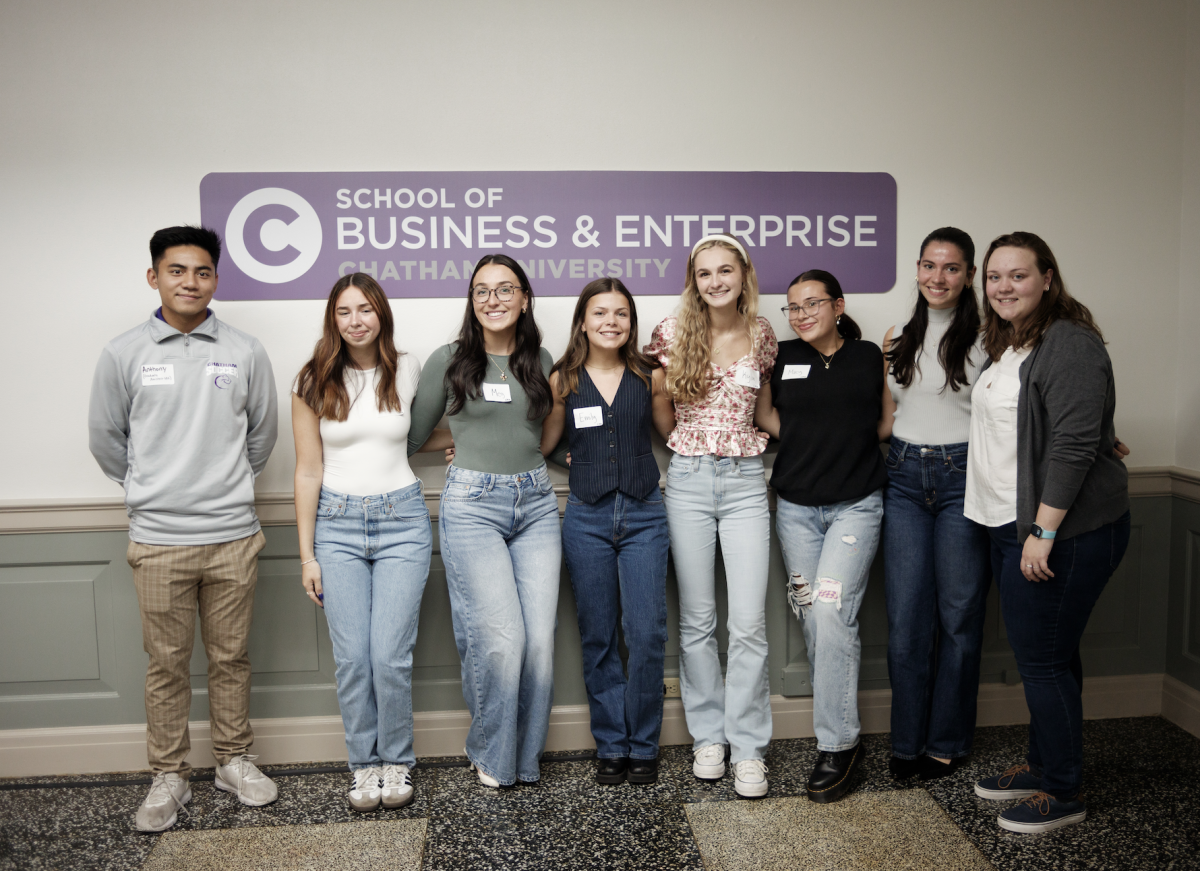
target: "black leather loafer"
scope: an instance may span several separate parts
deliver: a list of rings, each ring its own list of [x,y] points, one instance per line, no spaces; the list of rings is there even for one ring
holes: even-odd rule
[[[628,781],[633,784],[650,784],[657,782],[658,766],[658,760],[631,759],[628,771]]]
[[[807,785],[808,797],[813,801],[819,803],[830,803],[838,800],[849,791],[852,773],[861,760],[862,754],[861,741],[852,748],[843,751],[833,752],[821,751]]]
[[[596,777],[598,784],[619,784],[625,781],[629,767],[629,758],[618,758],[616,759],[600,759]]]
[[[953,758],[948,763],[944,763],[937,759],[923,755],[920,761],[919,773],[919,779],[924,782],[938,779],[952,774],[964,761],[963,757]]]
[[[892,778],[901,781],[906,780],[918,774],[924,757],[920,757],[916,759],[908,759],[892,756],[889,761],[889,772]]]

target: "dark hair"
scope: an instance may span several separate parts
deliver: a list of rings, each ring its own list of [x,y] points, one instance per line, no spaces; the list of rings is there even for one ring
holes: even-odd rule
[[[586,362],[591,344],[582,328],[590,301],[597,295],[613,292],[623,295],[628,303],[630,315],[630,330],[627,340],[618,351],[623,363],[649,387],[651,383],[647,373],[658,367],[658,363],[645,356],[639,349],[637,312],[633,297],[619,279],[609,277],[598,279],[585,286],[578,299],[574,312],[568,345],[563,355],[555,364],[550,374],[560,372],[559,397],[565,399],[569,394],[577,391],[580,370]]]
[[[158,265],[168,248],[179,246],[196,246],[204,250],[210,255],[214,268],[218,265],[221,252],[221,240],[217,233],[209,228],[186,225],[160,229],[152,235],[149,245],[153,268],[157,270]]]
[[[518,315],[515,348],[508,367],[524,390],[527,398],[529,420],[545,418],[553,404],[547,379],[542,369],[540,358],[541,333],[534,319],[534,295],[525,272],[517,261],[505,254],[488,254],[479,260],[470,277],[467,292],[467,304],[455,351],[448,363],[445,380],[454,397],[447,414],[452,416],[461,412],[467,400],[479,398],[488,362],[483,340],[482,327],[475,313],[471,292],[475,277],[482,267],[493,264],[506,267],[514,272],[528,301],[528,310]]]
[[[834,275],[824,270],[812,269],[802,273],[790,282],[787,290],[799,283],[810,281],[816,281],[822,283],[832,298],[844,300],[844,294],[839,281]],[[860,328],[852,318],[843,312],[836,326],[837,331],[846,340],[858,340],[862,338],[862,332]]]
[[[962,254],[968,274],[968,281],[958,299],[951,323],[939,343],[937,359],[945,374],[942,392],[948,387],[955,392],[968,384],[966,366],[970,351],[979,333],[980,322],[979,305],[970,276],[974,269],[975,246],[972,239],[965,231],[952,227],[942,227],[931,232],[921,244],[919,256],[923,256],[930,243],[941,242],[954,245]],[[899,386],[908,387],[920,369],[918,358],[923,347],[928,324],[928,302],[919,291],[914,309],[900,336],[893,336],[890,348],[883,349],[891,372]]]
[[[997,237],[992,241],[982,261],[985,289],[988,263],[993,253],[1001,247],[1011,247],[1029,250],[1035,255],[1037,271],[1044,276],[1049,270],[1053,270],[1049,288],[1043,295],[1038,306],[1018,331],[989,306],[985,314],[984,327],[984,349],[995,362],[1010,345],[1015,348],[1036,347],[1047,329],[1057,320],[1067,320],[1091,330],[1103,341],[1102,333],[1086,306],[1076,300],[1068,293],[1056,260],[1049,246],[1038,235],[1028,232],[1018,231]]]
[[[352,403],[345,386],[344,373],[352,359],[338,329],[336,312],[338,299],[347,288],[354,287],[360,290],[377,314],[380,330],[376,343],[378,376],[376,395],[377,408],[381,411],[402,411],[396,388],[396,379],[399,355],[394,343],[394,323],[390,305],[382,288],[371,276],[363,273],[353,273],[339,279],[334,285],[328,299],[323,322],[323,334],[316,344],[312,358],[301,368],[296,381],[297,395],[322,419],[343,421],[347,419]]]

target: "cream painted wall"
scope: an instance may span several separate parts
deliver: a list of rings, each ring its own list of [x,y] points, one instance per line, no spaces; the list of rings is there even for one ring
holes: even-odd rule
[[[1194,278],[1181,286],[1179,269],[1196,276],[1197,178],[1196,0],[1138,4],[1123,2],[803,2],[439,3],[202,2],[189,4],[8,0],[0,11],[0,322],[7,426],[0,431],[0,452],[10,459],[0,480],[0,501],[118,495],[119,488],[102,477],[86,449],[86,406],[92,368],[104,342],[145,317],[157,301],[144,282],[147,238],[158,227],[199,218],[198,183],[208,171],[365,169],[579,169],[888,171],[899,183],[900,284],[886,296],[852,298],[849,309],[876,342],[912,305],[911,265],[924,232],[948,222],[969,230],[982,248],[997,233],[1020,228],[1042,233],[1054,247],[1072,290],[1093,309],[1106,331],[1117,372],[1119,433],[1135,450],[1135,465],[1185,464],[1200,469],[1194,337],[1200,324]],[[221,316],[263,339],[284,390],[315,339],[320,303],[217,303]],[[455,302],[406,302],[398,342],[422,357],[450,336],[462,311]],[[289,491],[292,455],[286,416],[279,446],[258,486],[264,491]],[[544,300],[538,310],[552,352],[561,350],[571,301]],[[671,310],[671,299],[644,299],[641,318],[648,326]],[[1162,312],[1180,312],[1180,337],[1163,335]],[[1185,117],[1184,43],[1193,49]],[[777,296],[763,306],[782,333]],[[1188,179],[1181,221],[1180,168]]]
[[[1176,379],[1177,392],[1176,463],[1185,468],[1200,470],[1200,0],[1188,0],[1186,20],[1186,81],[1182,154],[1182,199],[1180,245],[1180,288],[1177,326],[1179,355]]]

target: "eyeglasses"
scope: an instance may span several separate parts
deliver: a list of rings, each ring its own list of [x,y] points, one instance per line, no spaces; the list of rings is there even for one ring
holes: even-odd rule
[[[834,301],[832,298],[809,299],[798,305],[793,304],[781,308],[781,311],[790,318],[799,316],[800,314],[811,315],[815,315],[818,311],[821,303]]]
[[[506,283],[500,285],[493,289],[481,284],[471,288],[471,296],[474,302],[482,304],[487,302],[492,293],[495,293],[497,300],[501,302],[507,302],[511,300],[519,287],[510,283]]]

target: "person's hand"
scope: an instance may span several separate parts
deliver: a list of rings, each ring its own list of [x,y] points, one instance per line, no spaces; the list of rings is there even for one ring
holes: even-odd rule
[[[302,584],[308,596],[314,603],[323,608],[323,588],[321,580],[320,564],[314,561],[302,566]]]
[[[1048,559],[1054,543],[1053,539],[1039,539],[1030,534],[1027,538],[1021,554],[1021,571],[1028,581],[1038,582],[1049,579],[1054,577],[1054,573],[1049,570]]]
[[[1120,460],[1124,460],[1131,452],[1128,446],[1123,443],[1118,437],[1114,442],[1113,451],[1114,457]]]
[[[571,462],[571,454],[568,452],[565,456],[566,462],[568,467],[570,466]]]
[[[450,447],[445,450],[445,461],[447,465],[452,464],[455,456],[455,447]]]

